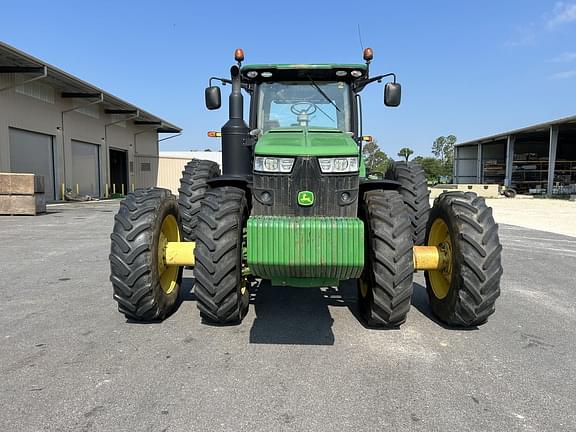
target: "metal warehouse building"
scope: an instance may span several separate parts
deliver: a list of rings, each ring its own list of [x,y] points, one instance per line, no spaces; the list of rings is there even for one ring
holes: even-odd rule
[[[46,200],[60,200],[64,188],[87,195],[102,197],[113,191],[119,193],[134,188],[156,185],[158,165],[158,133],[179,133],[182,129],[36,58],[0,42],[0,172],[31,173],[45,176]]]
[[[504,184],[517,190],[518,193],[542,194],[576,194],[576,115],[459,144],[455,148],[455,160],[454,171],[455,183]]]

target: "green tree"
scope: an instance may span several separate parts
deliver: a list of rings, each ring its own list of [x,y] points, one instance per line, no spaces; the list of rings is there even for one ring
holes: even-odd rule
[[[452,135],[446,136],[441,136],[436,139],[433,143],[432,148],[432,153],[440,160],[442,167],[442,176],[452,176],[453,170],[453,162],[454,146],[457,140],[456,136]]]
[[[409,158],[414,152],[412,149],[406,147],[401,149],[400,150],[397,155],[405,158],[406,162],[408,162]]]
[[[362,149],[362,152],[366,167],[368,171],[373,173],[378,172],[384,174],[386,171],[390,163],[389,157],[380,149],[376,140],[373,141],[364,145]]]
[[[426,176],[428,182],[435,184],[439,182],[440,176],[444,175],[443,172],[443,165],[440,159],[433,157],[425,157],[419,156],[415,158],[414,157],[414,161],[421,165],[425,172]]]

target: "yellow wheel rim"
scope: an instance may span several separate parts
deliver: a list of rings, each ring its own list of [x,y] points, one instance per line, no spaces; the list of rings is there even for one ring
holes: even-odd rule
[[[441,252],[444,256],[443,262],[445,263],[438,271],[428,271],[429,279],[433,293],[438,299],[442,299],[446,297],[450,289],[452,274],[452,243],[448,227],[443,219],[439,218],[434,221],[430,230],[428,241],[428,246],[438,246]]]
[[[179,266],[167,266],[165,258],[165,249],[168,242],[180,242],[180,234],[176,218],[172,215],[167,215],[163,221],[160,232],[158,246],[158,271],[161,287],[165,294],[171,294],[178,286],[178,282]]]

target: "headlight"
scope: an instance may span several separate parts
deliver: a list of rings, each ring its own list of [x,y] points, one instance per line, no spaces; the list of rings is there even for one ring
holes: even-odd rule
[[[256,156],[254,163],[254,171],[268,172],[291,173],[294,163],[295,158],[288,158],[268,157]]]
[[[319,163],[322,173],[333,173],[354,172],[358,172],[358,157],[341,157],[337,158],[319,158]]]

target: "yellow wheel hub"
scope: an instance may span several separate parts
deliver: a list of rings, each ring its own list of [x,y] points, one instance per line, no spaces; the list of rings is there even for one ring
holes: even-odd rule
[[[428,274],[432,290],[435,296],[439,299],[445,298],[448,294],[450,288],[452,276],[452,243],[448,227],[443,219],[439,218],[434,221],[430,230],[428,241],[428,246],[437,246],[440,252],[443,256],[441,262],[444,264],[437,270],[429,270]]]
[[[158,255],[158,272],[160,280],[160,284],[163,291],[167,294],[172,293],[178,286],[177,280],[179,271],[179,267],[175,265],[167,265],[165,252],[168,242],[180,242],[180,234],[176,218],[172,215],[169,215],[163,220],[160,232],[157,251]]]

